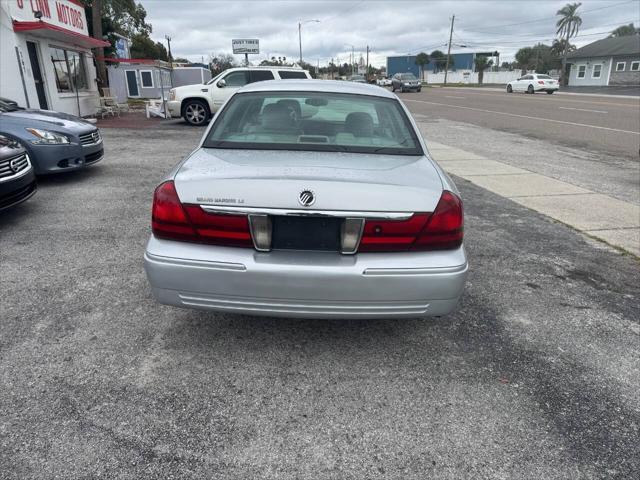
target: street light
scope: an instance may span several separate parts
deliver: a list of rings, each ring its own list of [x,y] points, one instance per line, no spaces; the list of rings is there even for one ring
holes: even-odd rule
[[[352,50],[351,57],[351,74],[352,78],[354,74],[354,62],[355,60],[354,47],[355,49],[354,45],[350,44],[343,44],[346,46],[350,46]]]
[[[302,54],[301,33],[301,28],[302,24],[311,23],[320,23],[320,20],[314,19],[310,20],[298,21],[299,37],[299,62],[301,67],[302,61]]]

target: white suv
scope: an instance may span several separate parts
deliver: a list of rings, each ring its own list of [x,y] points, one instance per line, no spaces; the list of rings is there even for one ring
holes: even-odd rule
[[[310,79],[311,77],[308,71],[292,67],[240,67],[226,70],[206,83],[185,86],[174,88],[169,91],[168,108],[172,117],[183,117],[189,124],[198,126],[203,125],[208,121],[212,114],[216,112],[233,93],[241,87],[249,83],[268,80],[295,79]]]

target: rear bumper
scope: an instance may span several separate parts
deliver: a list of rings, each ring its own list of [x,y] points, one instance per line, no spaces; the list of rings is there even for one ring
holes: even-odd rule
[[[468,266],[463,248],[451,251],[344,255],[322,252],[278,251],[263,253],[251,249],[208,246],[156,239],[153,235],[148,243],[144,258],[145,269],[155,297],[160,303],[181,307],[259,315],[317,318],[378,318],[436,316],[446,315],[455,309],[464,288]]]

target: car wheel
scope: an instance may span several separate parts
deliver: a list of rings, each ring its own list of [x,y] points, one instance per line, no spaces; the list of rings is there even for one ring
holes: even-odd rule
[[[527,93],[532,94],[534,94],[535,93],[533,85],[529,85],[527,91]]]
[[[512,93],[513,91],[513,89],[511,85],[507,85],[506,89],[507,93]]]
[[[396,90],[394,85],[392,83],[391,88],[392,92],[395,92]]]
[[[553,94],[555,92],[553,90],[549,90],[545,93],[549,94]]]
[[[208,119],[210,115],[209,108],[205,101],[197,100],[191,100],[186,103],[184,110],[184,118],[190,125],[199,126],[203,125]]]
[[[419,94],[421,92],[421,88],[418,88],[417,91]]]

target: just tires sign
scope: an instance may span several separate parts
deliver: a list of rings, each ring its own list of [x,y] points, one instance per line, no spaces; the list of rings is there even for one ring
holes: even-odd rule
[[[259,54],[259,39],[233,39],[232,44],[233,54]]]

